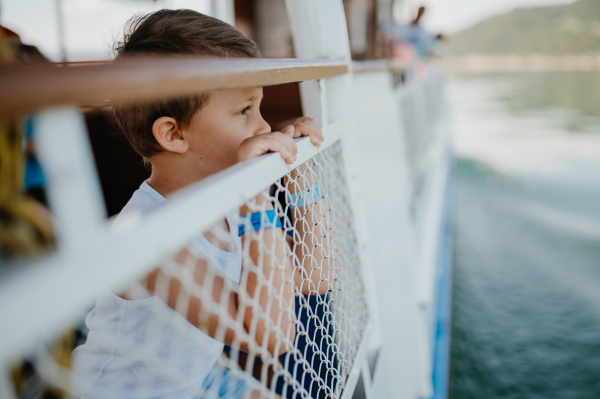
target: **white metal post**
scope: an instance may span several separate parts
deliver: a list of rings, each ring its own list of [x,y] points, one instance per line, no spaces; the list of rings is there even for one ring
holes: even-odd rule
[[[60,107],[39,111],[34,117],[38,153],[46,180],[50,209],[55,221],[54,226],[59,238],[59,251],[77,251],[83,239],[95,233],[104,222],[106,213],[103,197],[84,120],[79,110],[71,107]]]
[[[57,30],[58,42],[61,55],[61,61],[65,62],[67,59],[66,45],[65,30],[64,11],[63,0],[55,0],[55,7]]]
[[[94,163],[94,159],[87,135],[87,130],[82,115],[77,109],[70,107],[58,107],[40,111],[34,115],[34,122],[37,152],[47,184],[47,191],[54,229],[58,237],[58,248],[55,257],[64,256],[87,250],[86,239],[94,235],[103,226],[106,215],[99,182]],[[22,343],[13,338],[19,335],[20,321],[10,322],[5,318],[12,331],[7,331],[3,338],[13,343],[0,350],[0,358],[5,364],[0,365],[0,397],[14,397],[10,382],[7,378],[10,374],[8,368],[13,358],[10,348],[19,348]],[[17,314],[14,320],[19,319],[19,307],[25,304],[16,296],[11,297],[12,304],[4,302],[9,314]],[[62,292],[57,285],[55,295],[68,296],[69,292]],[[27,299],[33,300],[37,292],[28,292]],[[47,265],[48,272],[58,272],[58,268]],[[30,270],[24,270],[21,276],[31,275]],[[86,264],[81,262],[79,270],[85,270]],[[32,287],[40,281],[29,280]],[[55,300],[53,296],[45,296],[45,298]],[[25,313],[24,318],[31,317]],[[28,265],[20,266],[28,269]],[[55,324],[50,329],[55,330]],[[25,335],[31,335],[31,330]]]
[[[221,20],[231,25],[235,25],[235,18],[234,5],[233,0],[211,0],[211,16]]]
[[[291,24],[294,47],[297,57],[313,59],[324,58],[340,58],[346,61],[350,72],[352,66],[348,36],[343,7],[341,0],[287,0],[289,19]],[[356,213],[358,238],[362,242],[366,241],[364,230],[359,228],[360,218],[360,208],[356,202],[360,200],[360,175],[361,165],[355,117],[353,110],[353,102],[352,77],[351,74],[325,79],[320,83],[313,81],[301,82],[302,103],[304,114],[320,120],[324,109],[330,123],[341,123],[344,130],[343,142],[344,146],[345,161],[351,194]],[[326,91],[325,99],[321,94],[322,90]],[[324,98],[327,102],[326,106],[321,103]]]
[[[350,38],[351,48],[355,54],[362,54],[366,52],[368,48],[367,32],[368,22],[368,5],[366,0],[352,0],[350,4]]]
[[[367,273],[369,268],[368,259],[366,255],[368,239],[364,209],[364,194],[361,187],[361,162],[353,102],[352,74],[314,81],[302,82],[300,85],[304,115],[317,118],[323,127],[325,123],[341,123],[343,127],[342,140],[346,173],[349,187],[351,205],[353,210],[355,231],[359,246],[358,251],[363,268],[363,273]],[[342,58],[347,64],[350,72],[352,68],[350,46],[342,0],[286,0],[296,57],[313,59],[324,58]],[[366,358],[368,345],[365,337],[361,345],[362,349],[357,357],[343,394],[343,398],[350,398],[359,375]],[[366,390],[371,386],[364,385]],[[374,305],[369,303],[370,308]]]

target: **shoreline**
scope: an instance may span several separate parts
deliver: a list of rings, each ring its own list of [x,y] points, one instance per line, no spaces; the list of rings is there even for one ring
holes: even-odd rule
[[[496,73],[529,72],[548,72],[571,71],[591,71],[600,70],[600,54],[570,55],[561,56],[536,54],[528,55],[519,55],[515,54],[501,55],[470,54],[465,56],[450,56],[446,57],[446,65],[450,73]]]

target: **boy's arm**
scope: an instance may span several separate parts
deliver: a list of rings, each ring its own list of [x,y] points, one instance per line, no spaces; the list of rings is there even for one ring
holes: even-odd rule
[[[335,278],[335,254],[333,248],[330,227],[330,220],[327,215],[324,199],[320,199],[315,203],[292,210],[295,222],[294,249],[298,265],[291,261],[294,266],[294,281],[303,294],[317,294],[324,295],[328,290],[333,288],[333,282]],[[287,163],[293,163],[296,159],[297,148],[292,139],[304,136],[308,136],[314,145],[319,146],[324,140],[322,132],[314,119],[306,117],[300,117],[293,124],[284,128],[281,133],[275,132],[252,137],[244,141],[240,148],[239,159],[242,161],[265,153],[269,151],[278,152]],[[286,189],[292,194],[311,188],[317,183],[315,175],[306,169],[306,165],[302,165],[291,173],[291,179],[286,179]]]
[[[332,240],[331,220],[328,216],[328,212],[323,197],[314,201],[308,198],[305,206],[292,208],[292,216],[294,225],[293,248],[298,263],[294,269],[294,281],[303,294],[323,295],[333,288],[335,277],[335,262],[336,256]],[[323,133],[314,119],[307,117],[301,117],[281,131],[293,138],[308,136],[314,145],[319,146],[324,141]],[[290,178],[286,178],[285,186],[290,194],[296,194],[302,191],[313,189],[318,182],[316,174],[304,163],[290,173]],[[311,167],[314,161],[310,160],[306,163]]]
[[[237,342],[241,351],[249,352],[248,336],[242,337],[236,334],[235,325],[238,318],[238,294],[226,286],[227,277],[218,268],[211,266],[205,258],[195,256],[187,249],[183,249],[164,266],[156,268],[141,282],[142,286],[152,292],[170,307],[190,322],[194,326],[208,335],[230,346]],[[211,292],[209,296],[202,296],[201,292],[205,294]],[[224,321],[223,313],[228,315]],[[188,261],[193,258],[193,262]]]
[[[292,344],[295,338],[293,282],[291,275],[291,266],[280,242],[285,242],[282,231],[278,229],[271,234],[267,234],[262,241],[248,241],[249,251],[253,264],[261,266],[243,265],[249,271],[243,275],[239,286],[233,286],[246,291],[251,300],[244,300],[242,295],[227,287],[226,276],[217,268],[209,265],[208,260],[194,256],[188,249],[181,250],[167,265],[154,269],[140,284],[154,294],[193,325],[210,336],[230,346],[234,346],[245,352],[250,352],[249,339],[260,347],[265,348],[275,358],[291,349],[286,343]],[[272,248],[272,255],[264,255],[268,248]],[[274,268],[274,264],[282,264],[284,268]],[[243,320],[243,326],[236,325],[238,320]],[[239,334],[239,327],[243,328],[243,333]],[[209,292],[209,296],[201,295]]]
[[[245,253],[242,277],[240,284],[245,288],[250,300],[245,302],[238,297],[240,311],[244,311],[244,323],[247,330],[259,345],[265,347],[273,354],[280,355],[290,350],[295,338],[295,300],[293,290],[292,265],[286,240],[282,228],[272,228],[258,231],[260,239],[253,239],[254,235],[246,234],[242,236],[242,245]],[[255,201],[255,205],[264,212],[274,210],[272,205],[264,195],[258,195]],[[240,209],[240,215],[251,215],[251,211],[246,205]]]
[[[323,295],[332,290],[336,275],[336,256],[332,240],[331,220],[328,216],[325,200],[321,198],[314,200],[310,198],[304,198],[304,207],[301,203],[291,204],[294,229],[293,246],[298,265],[294,270],[294,282],[303,294],[317,295]],[[304,164],[291,172],[285,183],[286,188],[290,194],[297,194],[303,191],[316,190],[317,177],[310,167]],[[312,160],[307,163],[312,166]]]
[[[242,238],[244,253],[248,253],[252,264],[245,258],[243,275],[241,283],[252,300],[248,303],[239,302],[239,306],[244,309],[244,324],[259,344],[264,343],[271,353],[282,354],[291,349],[281,345],[283,341],[277,337],[284,337],[293,343],[295,338],[295,327],[293,322],[295,317],[295,300],[293,295],[292,264],[286,252],[288,248],[283,231],[279,228],[274,227],[270,229],[260,231],[262,235],[262,240],[249,240],[245,234]],[[251,137],[243,141],[239,148],[238,158],[240,162],[271,152],[278,152],[284,161],[291,165],[296,159],[297,147],[289,133],[293,128],[286,131],[267,133]],[[255,200],[256,207],[265,211],[274,209],[272,204],[260,193]],[[244,206],[240,209],[240,216],[252,214],[251,210]],[[268,314],[268,320],[257,316]]]

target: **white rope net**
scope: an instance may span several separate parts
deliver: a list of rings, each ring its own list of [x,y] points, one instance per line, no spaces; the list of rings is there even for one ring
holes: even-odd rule
[[[166,257],[148,277],[130,288],[130,296],[141,286],[150,290],[176,312],[167,324],[174,326],[190,323],[226,347],[216,358],[213,370],[193,398],[241,397],[332,398],[340,397],[353,364],[369,317],[340,143],[338,142],[292,171],[206,232],[196,237],[176,254]],[[133,343],[129,350],[140,359],[151,359],[156,380],[183,384],[189,372],[170,368],[171,353],[186,349],[151,340]],[[38,357],[37,371],[47,385],[64,388],[73,384],[72,375],[41,370]],[[241,260],[241,270],[227,267]]]

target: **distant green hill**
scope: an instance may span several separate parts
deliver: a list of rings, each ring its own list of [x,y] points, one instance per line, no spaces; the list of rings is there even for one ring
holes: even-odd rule
[[[543,54],[560,55],[590,53],[600,53],[600,0],[579,0],[573,3],[565,5],[519,9],[487,19],[470,28],[451,36],[449,42],[449,55],[463,55],[471,53],[492,54]]]

